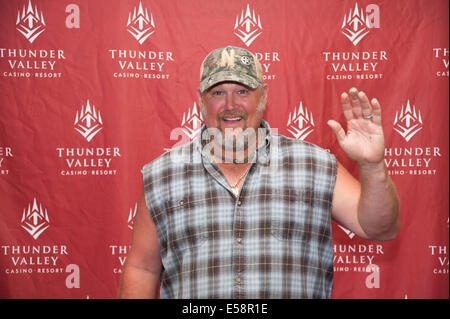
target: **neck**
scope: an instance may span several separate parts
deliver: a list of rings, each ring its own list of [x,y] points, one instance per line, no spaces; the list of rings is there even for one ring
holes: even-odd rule
[[[237,164],[235,165],[250,163],[253,161],[255,155],[256,145],[252,147],[248,147],[244,149],[239,151],[231,150],[227,150],[218,145],[214,143],[213,147],[211,151],[211,155],[213,159],[216,163],[229,164]]]

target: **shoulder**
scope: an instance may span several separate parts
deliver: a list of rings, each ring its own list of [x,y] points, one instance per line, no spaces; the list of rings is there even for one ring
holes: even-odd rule
[[[174,184],[179,185],[183,184],[183,180],[187,174],[185,173],[192,167],[194,159],[197,155],[193,141],[188,143],[171,149],[145,165],[142,168],[143,187],[147,206],[156,212],[161,211],[167,198],[170,198],[171,190]]]
[[[271,146],[279,146],[282,156],[290,156],[311,157],[315,159],[329,162],[334,165],[336,165],[336,159],[334,155],[330,151],[323,148],[315,144],[306,141],[293,138],[278,134],[273,134]]]
[[[142,167],[142,173],[144,176],[155,176],[166,173],[170,170],[176,170],[183,167],[187,166],[199,161],[198,155],[200,154],[196,154],[196,140],[190,142],[173,148],[162,154],[158,157],[150,162],[146,164]]]

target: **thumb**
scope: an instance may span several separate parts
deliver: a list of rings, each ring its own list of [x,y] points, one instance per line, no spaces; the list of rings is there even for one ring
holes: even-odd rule
[[[330,128],[331,128],[339,143],[340,143],[345,139],[346,135],[345,131],[339,123],[333,120],[329,120],[327,123]]]

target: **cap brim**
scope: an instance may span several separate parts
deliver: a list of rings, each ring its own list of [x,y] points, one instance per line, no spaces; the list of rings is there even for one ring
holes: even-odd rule
[[[224,82],[235,82],[240,83],[253,89],[256,89],[260,83],[259,81],[252,77],[245,74],[237,74],[233,72],[227,71],[221,71],[210,76],[206,78],[200,82],[200,90],[202,93],[213,86],[219,83]]]

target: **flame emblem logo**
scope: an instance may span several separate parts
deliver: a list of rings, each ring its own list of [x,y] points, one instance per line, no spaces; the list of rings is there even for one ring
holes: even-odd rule
[[[340,225],[337,226],[342,229],[350,239],[354,239],[352,238],[356,235],[355,234],[346,228]]]
[[[197,136],[203,124],[203,119],[202,115],[198,110],[196,103],[194,102],[193,108],[192,109],[192,113],[190,107],[188,110],[188,114],[184,113],[183,116],[181,127],[183,132],[192,140]]]
[[[236,21],[234,29],[235,30],[234,34],[240,38],[248,48],[251,44],[262,32],[262,28],[261,24],[260,17],[256,15],[254,9],[251,13],[251,11],[248,3],[246,10],[244,15],[244,10],[242,10],[241,15],[236,17]]]
[[[87,102],[86,109],[82,104],[82,108],[80,113],[76,112],[76,118],[74,124],[76,132],[77,130],[89,143],[95,135],[101,130],[103,125],[100,113],[98,110],[97,112],[94,105],[91,109],[89,99]]]
[[[396,112],[394,123],[394,130],[398,132],[407,142],[417,133],[423,128],[423,124],[422,117],[419,109],[417,113],[414,105],[411,110],[411,108],[409,99],[405,110],[403,104],[400,113]]]
[[[128,229],[129,227],[132,231],[133,230],[134,224],[134,219],[136,215],[137,211],[137,202],[134,207],[134,209],[132,208],[130,208],[130,213],[129,211],[128,219],[127,224],[128,222]]]
[[[47,209],[43,209],[42,204],[38,205],[35,197],[33,203],[28,205],[28,209],[24,209],[21,222],[23,228],[36,240],[49,226],[49,220],[47,212]]]
[[[133,14],[129,13],[127,25],[127,29],[130,34],[142,45],[149,36],[155,32],[155,25],[152,14],[149,15],[147,9],[144,10],[140,1],[138,10],[136,12],[136,6],[133,11]]]
[[[370,22],[368,17],[364,15],[363,9],[359,10],[357,2],[354,9],[355,10],[350,9],[349,14],[344,16],[344,18],[341,29],[342,29],[342,32],[353,44],[355,46],[369,33],[371,26]]]
[[[31,4],[31,0],[29,0],[27,8],[24,4],[22,11],[19,8],[16,23],[16,29],[32,44],[36,38],[45,30],[45,23],[42,11],[38,12],[37,6],[33,7]]]
[[[303,108],[302,101],[300,101],[299,109],[295,108],[293,112],[289,114],[289,118],[287,123],[288,129],[287,129],[296,139],[303,140],[310,134],[314,131],[314,124],[313,117],[312,113],[308,113],[307,107]]]

